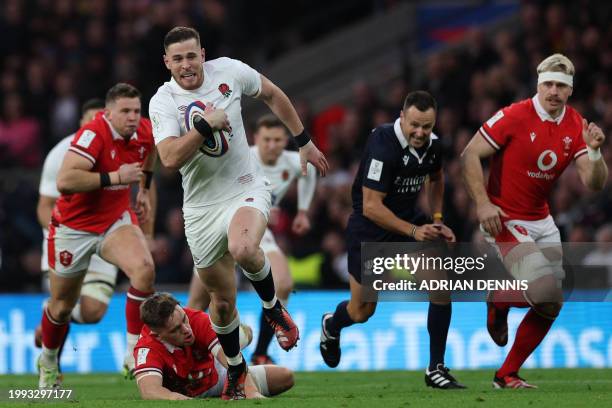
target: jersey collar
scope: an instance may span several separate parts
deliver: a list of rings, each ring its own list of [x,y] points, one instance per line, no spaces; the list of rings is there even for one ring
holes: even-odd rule
[[[404,149],[408,146],[408,142],[406,138],[403,134],[400,124],[400,118],[397,118],[393,126],[395,134],[402,148],[403,149]]]
[[[109,127],[110,128],[113,139],[114,140],[124,140],[124,138],[116,131],[112,125],[105,116],[106,115],[102,115],[103,118]],[[132,136],[131,135],[130,140],[136,140],[137,138],[137,132],[134,132]]]
[[[559,125],[563,119],[566,111],[566,106],[564,106],[562,111],[560,115],[556,118],[554,118],[547,112],[545,110],[542,106],[536,94],[532,99],[533,106],[536,112],[542,121],[549,121],[554,122]]]

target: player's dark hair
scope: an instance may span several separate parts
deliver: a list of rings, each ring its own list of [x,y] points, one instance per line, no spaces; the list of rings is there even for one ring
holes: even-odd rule
[[[425,91],[420,90],[411,92],[406,96],[403,107],[403,111],[409,108],[414,105],[419,111],[424,112],[431,108],[435,111],[437,111],[437,103],[433,96],[429,93]]]
[[[84,102],[81,108],[81,116],[82,116],[88,111],[94,109],[99,110],[104,109],[105,105],[105,103],[102,99],[98,98],[93,98]]]
[[[140,98],[141,94],[139,90],[133,86],[129,84],[125,83],[118,83],[109,89],[106,95],[105,101],[106,105],[107,105],[121,98]]]
[[[140,306],[140,315],[142,322],[151,328],[156,328],[156,329],[164,327],[170,317],[179,303],[171,294],[163,292],[158,292],[148,297]]]
[[[179,26],[172,29],[165,35],[163,44],[166,51],[171,44],[182,42],[191,39],[196,39],[197,43],[200,44],[200,37],[198,32],[194,29],[190,27],[183,27]]]
[[[284,125],[280,119],[274,115],[272,114],[267,114],[258,119],[258,120],[256,124],[256,131],[263,127],[268,128],[280,127],[284,128]]]

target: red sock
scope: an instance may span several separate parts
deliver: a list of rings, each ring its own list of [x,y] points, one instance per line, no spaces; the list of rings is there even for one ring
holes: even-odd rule
[[[525,361],[537,347],[548,332],[554,321],[554,320],[543,317],[535,312],[533,309],[530,309],[525,316],[518,328],[513,345],[504,363],[497,373],[497,377],[502,377],[512,373],[517,373],[522,365]]]
[[[492,300],[496,308],[501,309],[507,309],[511,307],[525,308],[530,306],[528,302],[526,301],[522,290],[498,290],[493,293]]]
[[[46,307],[43,312],[41,324],[42,326],[42,343],[46,349],[58,349],[63,342],[68,330],[69,323],[61,324],[54,320],[49,316],[48,310]]]
[[[126,309],[127,332],[131,334],[140,334],[143,324],[140,318],[140,312],[139,308],[141,304],[152,292],[146,292],[140,291],[131,286],[127,292]]]

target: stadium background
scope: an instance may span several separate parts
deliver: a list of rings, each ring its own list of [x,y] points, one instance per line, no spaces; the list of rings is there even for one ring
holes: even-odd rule
[[[300,370],[323,369],[315,346],[320,315],[348,293],[328,290],[346,288],[347,276],[343,229],[351,209],[350,185],[370,128],[395,119],[408,90],[428,89],[440,103],[436,132],[445,143],[446,221],[462,241],[478,240],[474,209],[460,180],[458,155],[479,125],[504,105],[535,93],[535,65],[551,52],[564,52],[577,67],[574,94],[569,102],[610,136],[612,128],[612,96],[608,79],[612,73],[611,5],[604,2],[502,1],[418,2],[385,0],[261,2],[207,0],[153,1],[4,0],[0,10],[0,292],[0,373],[33,372],[36,352],[31,343],[32,331],[39,320],[42,300],[39,260],[42,235],[35,214],[39,173],[46,152],[62,138],[77,129],[80,103],[91,97],[101,97],[112,84],[125,80],[142,89],[144,106],[168,74],[161,60],[163,35],[174,25],[192,25],[200,31],[208,60],[225,55],[245,61],[280,85],[296,104],[302,119],[331,162],[331,173],[319,182],[311,212],[313,230],[304,238],[291,237],[290,227],[296,199],[293,189],[283,201],[281,221],[275,230],[278,242],[290,256],[298,293],[291,300],[291,310],[304,324],[304,347],[285,355],[273,353],[279,362]],[[350,329],[342,339],[350,344],[341,369],[422,368],[428,345],[422,322],[426,315],[426,304],[384,304],[369,325]],[[569,303],[531,362],[536,367],[612,367],[612,308],[610,303]],[[159,196],[154,254],[158,286],[179,294],[185,291],[192,265],[182,228],[180,175],[160,166],[156,174]],[[592,194],[583,187],[574,169],[570,167],[559,181],[551,199],[551,208],[566,242],[611,242],[612,199],[610,183],[602,193]],[[117,370],[114,342],[123,342],[123,293],[114,298],[109,312],[101,325],[75,327],[70,336],[71,345],[64,361],[67,371]],[[455,305],[448,362],[452,368],[493,367],[502,355],[485,334],[483,304]],[[240,294],[239,308],[245,319],[255,325],[257,303],[251,293]],[[265,111],[260,104],[244,101],[245,124],[251,131],[257,116]],[[612,163],[612,150],[608,141],[602,152],[607,163]],[[612,265],[612,254],[604,253],[605,264]],[[94,348],[100,357],[88,361]],[[384,341],[388,349],[372,345]],[[418,334],[409,336],[408,325]]]

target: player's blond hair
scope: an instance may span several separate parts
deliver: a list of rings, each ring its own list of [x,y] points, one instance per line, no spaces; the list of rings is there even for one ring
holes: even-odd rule
[[[575,68],[573,64],[569,58],[564,55],[559,53],[556,53],[546,58],[538,65],[537,70],[538,74],[545,72],[561,72],[573,76],[575,73]]]

